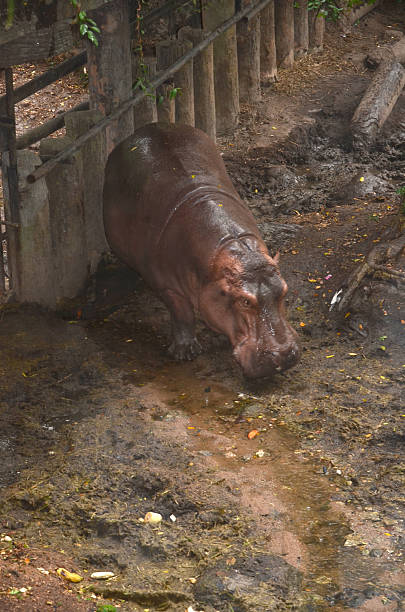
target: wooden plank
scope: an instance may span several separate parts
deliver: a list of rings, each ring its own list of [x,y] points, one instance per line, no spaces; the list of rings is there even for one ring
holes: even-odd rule
[[[32,31],[24,32],[25,27],[20,30],[19,35],[8,41],[0,44],[0,68],[10,67],[24,63],[38,61],[59,54],[72,48],[73,44],[70,22],[58,22],[49,28]]]

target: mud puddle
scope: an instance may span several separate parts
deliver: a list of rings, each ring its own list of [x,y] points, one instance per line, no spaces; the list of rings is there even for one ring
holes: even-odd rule
[[[234,385],[225,385],[200,376],[195,364],[175,364],[166,362],[161,369],[146,372],[138,357],[137,371],[124,377],[127,382],[140,385],[146,397],[170,408],[170,412],[161,412],[160,407],[152,418],[173,423],[171,435],[187,437],[187,450],[193,454],[195,463],[202,470],[214,470],[213,480],[237,496],[238,502],[259,529],[267,551],[280,556],[303,574],[303,590],[311,594],[313,604],[321,609],[326,605],[334,609],[395,610],[397,605],[385,596],[390,580],[391,564],[369,556],[369,550],[355,548],[352,544],[350,518],[343,505],[334,501],[334,494],[340,489],[328,479],[329,466],[319,449],[315,459],[309,459],[298,438],[287,430],[284,422],[271,407],[274,397],[265,394],[253,395],[246,391],[246,386],[241,379],[233,381]],[[268,383],[267,388],[276,392],[283,382]],[[145,353],[150,353],[153,347],[144,347]],[[235,381],[242,390],[235,390]]]

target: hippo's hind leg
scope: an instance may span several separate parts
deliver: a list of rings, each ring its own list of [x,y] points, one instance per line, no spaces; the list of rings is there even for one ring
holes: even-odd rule
[[[183,296],[178,294],[170,290],[168,290],[161,294],[162,299],[168,308],[171,315],[172,337],[172,342],[169,348],[169,353],[177,360],[191,360],[201,353],[202,349],[195,336],[195,320],[193,307],[189,300]]]

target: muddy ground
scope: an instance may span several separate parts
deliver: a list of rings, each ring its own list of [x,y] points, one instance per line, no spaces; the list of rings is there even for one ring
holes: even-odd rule
[[[231,176],[254,213],[271,252],[281,251],[281,270],[289,285],[289,318],[300,334],[303,359],[295,369],[255,386],[245,382],[232,357],[228,341],[199,325],[199,337],[205,350],[195,361],[179,365],[168,358],[169,322],[167,312],[136,274],[108,258],[82,298],[55,314],[34,307],[9,304],[1,309],[0,518],[0,608],[5,611],[192,610],[235,612],[282,610],[343,610],[396,611],[404,609],[404,401],[404,283],[381,272],[367,277],[346,310],[329,309],[332,297],[375,245],[396,235],[401,204],[396,192],[404,184],[405,94],[401,96],[374,149],[361,159],[352,156],[349,121],[372,75],[362,64],[367,52],[398,37],[392,30],[405,32],[405,11],[397,2],[383,12],[377,9],[348,34],[329,33],[325,52],[301,61],[265,94],[257,108],[244,108],[238,132],[218,142]],[[60,566],[83,577],[80,583],[68,582],[55,573]],[[153,526],[141,521],[149,510],[162,514],[163,521]],[[114,577],[102,583],[90,578],[93,571],[112,571]],[[404,259],[387,264],[404,271]]]

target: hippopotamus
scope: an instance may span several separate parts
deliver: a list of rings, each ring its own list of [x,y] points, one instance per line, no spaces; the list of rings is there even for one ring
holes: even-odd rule
[[[297,335],[286,319],[284,301],[288,286],[279,271],[278,256],[271,257],[261,237],[253,216],[236,192],[215,145],[205,133],[191,126],[156,123],[143,126],[122,142],[111,152],[106,165],[104,191],[104,224],[107,241],[118,258],[137,271],[167,306],[171,316],[172,340],[169,351],[175,359],[192,359],[202,351],[195,335],[195,313],[199,315],[208,327],[227,336],[233,348],[233,354],[247,378],[265,378],[294,366],[300,357]]]

